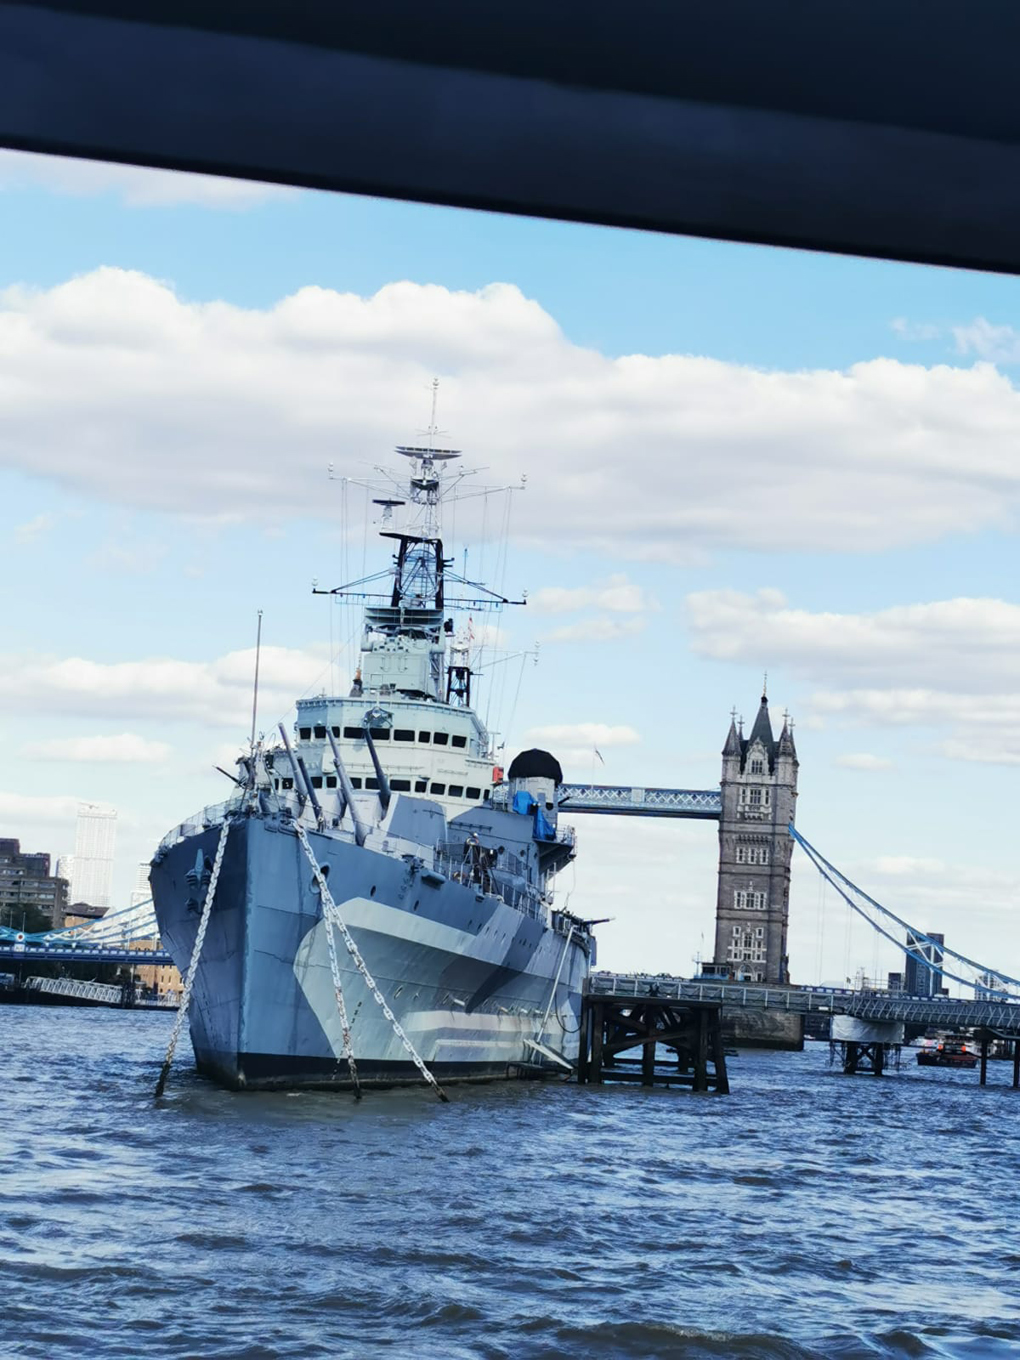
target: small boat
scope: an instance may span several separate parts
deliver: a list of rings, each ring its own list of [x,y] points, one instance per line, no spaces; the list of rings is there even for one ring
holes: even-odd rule
[[[963,1041],[955,1039],[944,1039],[923,1048],[917,1054],[917,1062],[919,1066],[933,1066],[971,1069],[978,1065],[978,1057],[967,1049]]]

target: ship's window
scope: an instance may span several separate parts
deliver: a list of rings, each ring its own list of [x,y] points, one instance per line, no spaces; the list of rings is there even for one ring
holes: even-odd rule
[[[376,885],[373,885],[370,890],[370,896],[373,897],[375,896],[377,890]]]
[[[463,735],[458,735],[454,734],[451,739],[451,745],[454,747],[462,748],[466,746],[467,737]]]
[[[488,788],[484,792],[484,801],[490,801],[491,792]]]
[[[466,796],[469,800],[478,801],[481,797],[481,790],[478,788],[468,787],[466,790]]]
[[[316,725],[314,728],[314,737],[317,739],[324,739],[326,736],[326,729],[324,725]]]
[[[463,786],[457,785],[450,785],[448,789],[448,795],[451,797],[463,797]]]
[[[366,777],[364,785],[366,789],[373,789],[377,790],[379,787],[379,780],[375,777]]]
[[[311,783],[313,788],[318,789],[322,789],[322,775],[311,776]]]
[[[390,786],[393,791],[398,792],[409,792],[411,787],[411,780],[396,778],[390,780]]]
[[[337,776],[326,776],[326,787],[330,789],[335,789],[337,786]]]
[[[369,728],[371,737],[376,741],[390,740],[390,730],[386,728]]]
[[[414,792],[426,792],[428,787],[428,781],[426,780],[420,779],[415,781]]]
[[[433,744],[444,746],[448,744],[449,737],[448,733],[442,732],[436,732],[433,736]]]
[[[393,733],[393,740],[400,742],[414,742],[414,731],[409,729],[396,729]]]
[[[341,730],[339,726],[333,726],[331,730],[332,730],[332,734],[335,738],[339,738],[341,734]]]
[[[311,727],[301,727],[299,730],[299,739],[304,740],[311,740]]]
[[[362,789],[362,780],[360,776],[352,776],[350,781],[353,789]]]
[[[419,731],[418,738],[419,743],[426,744],[430,742],[431,738],[431,734],[427,731]]]
[[[355,726],[345,726],[343,730],[344,738],[358,740],[363,739],[363,729]]]
[[[293,789],[293,779],[286,777],[282,779],[282,788],[285,790],[289,790]]]
[[[431,792],[436,795],[443,796],[446,792],[446,787],[445,783],[439,783],[433,782],[431,785]]]

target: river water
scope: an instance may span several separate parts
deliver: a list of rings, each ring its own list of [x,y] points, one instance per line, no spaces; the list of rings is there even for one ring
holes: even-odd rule
[[[192,1073],[187,1050],[160,1105],[150,1099],[172,1018],[166,1014],[0,1007],[0,1354],[4,1357],[378,1357],[700,1357],[1015,1356],[1020,1354],[1020,1094],[1008,1090],[1009,1064],[990,1064],[991,1085],[982,1092],[973,1073],[905,1069],[880,1080],[832,1073],[825,1044],[798,1054],[744,1053],[730,1062],[733,1095],[521,1084],[455,1089],[444,1107],[423,1090],[369,1094],[359,1106],[345,1094],[226,1094]]]

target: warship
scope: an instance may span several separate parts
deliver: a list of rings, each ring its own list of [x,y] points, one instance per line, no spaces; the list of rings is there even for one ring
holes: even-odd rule
[[[458,480],[449,473],[461,451],[436,447],[434,415],[427,445],[397,447],[405,472],[403,494],[373,498],[393,560],[380,573],[322,593],[357,601],[363,612],[359,662],[347,693],[297,699],[295,724],[270,740],[252,733],[229,799],[179,824],[161,841],[150,866],[150,883],[161,940],[190,986],[188,1020],[198,1070],[229,1088],[341,1087],[566,1075],[576,1063],[582,986],[596,956],[591,924],[554,905],[553,879],[575,857],[575,834],[558,823],[560,764],[547,750],[523,750],[503,772],[489,732],[473,705],[472,635],[456,619],[513,602],[456,571],[442,541],[441,507]]]

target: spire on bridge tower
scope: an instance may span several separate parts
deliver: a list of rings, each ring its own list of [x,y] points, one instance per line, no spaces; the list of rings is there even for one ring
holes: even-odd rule
[[[741,737],[738,733],[736,722],[736,708],[731,711],[731,722],[725,743],[722,752],[723,756],[740,756],[742,747]]]
[[[792,841],[787,828],[794,819],[798,766],[789,717],[786,713],[779,739],[774,736],[768,708],[767,690],[764,685],[760,706],[748,738],[732,717],[722,756],[719,878],[716,920],[715,963],[726,966],[734,976],[769,984],[788,983],[787,930]]]

